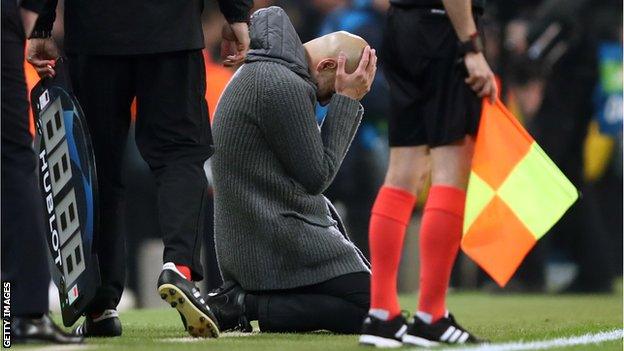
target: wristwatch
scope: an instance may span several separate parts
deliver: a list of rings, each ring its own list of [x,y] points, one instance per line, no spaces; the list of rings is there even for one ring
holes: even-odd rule
[[[483,42],[478,32],[476,32],[471,35],[467,41],[459,42],[459,55],[462,57],[469,53],[478,53],[483,52],[484,47]]]

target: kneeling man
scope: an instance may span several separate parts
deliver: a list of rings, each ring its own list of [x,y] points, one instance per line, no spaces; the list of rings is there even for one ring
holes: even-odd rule
[[[332,205],[322,194],[332,181],[339,168],[364,113],[359,101],[368,92],[376,70],[376,54],[363,39],[345,32],[337,32],[302,44],[285,12],[276,6],[257,11],[252,17],[250,31],[251,47],[245,63],[234,76],[221,97],[215,116],[213,130],[216,149],[212,162],[215,187],[215,242],[220,267],[226,284],[208,295],[207,302],[222,330],[251,330],[249,321],[258,319],[261,331],[282,332],[302,332],[322,329],[340,333],[358,333],[369,306],[370,273],[367,261],[349,239]],[[321,128],[316,121],[315,106],[317,101],[329,107]]]

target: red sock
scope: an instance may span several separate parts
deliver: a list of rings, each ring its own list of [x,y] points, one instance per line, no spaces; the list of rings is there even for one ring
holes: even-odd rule
[[[414,195],[407,191],[401,189],[384,186],[380,189],[373,207],[370,221],[369,240],[372,270],[371,287],[371,309],[387,310],[389,320],[400,313],[400,308],[397,295],[397,276],[405,232],[411,216],[416,199]]]
[[[187,280],[191,281],[191,271],[189,267],[184,265],[180,265],[176,264],[176,268]]]
[[[457,188],[448,186],[434,185],[430,189],[422,220],[420,232],[420,296],[418,310],[432,316],[432,323],[443,317],[446,311],[445,299],[452,269],[458,250],[462,234],[463,218],[466,192]]]

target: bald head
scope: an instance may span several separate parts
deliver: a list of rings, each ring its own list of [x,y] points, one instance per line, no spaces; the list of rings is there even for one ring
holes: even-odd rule
[[[316,84],[317,88],[316,92],[318,100],[323,104],[327,102],[335,92],[335,85],[336,73],[338,66],[338,57],[341,52],[346,56],[345,70],[347,74],[353,73],[357,68],[359,64],[364,50],[368,45],[366,41],[360,37],[344,31],[340,31],[331,33],[310,41],[304,44],[304,48],[306,53],[309,72]]]
[[[350,73],[354,72],[358,65],[364,49],[368,44],[363,38],[345,31],[338,31],[323,36],[310,41],[304,44],[305,49],[307,53],[309,62],[311,65],[310,69],[312,69],[325,59],[330,59],[337,60],[339,53],[342,52],[346,55],[346,72]]]

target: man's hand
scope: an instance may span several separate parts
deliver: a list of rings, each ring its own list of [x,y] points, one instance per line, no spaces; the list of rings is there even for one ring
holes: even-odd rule
[[[33,66],[41,78],[50,77],[55,77],[55,72],[54,67],[59,55],[59,51],[53,38],[34,38],[29,40],[28,39],[27,57],[27,61]]]
[[[363,52],[361,60],[356,70],[351,74],[347,74],[345,70],[346,62],[346,56],[341,52],[338,57],[335,85],[335,89],[336,93],[350,97],[356,100],[361,100],[369,91],[375,76],[377,59],[376,52],[368,46],[366,46]]]
[[[32,11],[22,8],[20,8],[20,14],[22,23],[24,28],[24,32],[27,39],[31,34],[33,29],[34,29],[37,19],[39,15],[36,13]]]
[[[489,97],[493,104],[496,100],[498,95],[498,91],[494,75],[483,54],[481,53],[467,53],[464,57],[464,62],[468,72],[468,77],[464,80],[479,97]]]
[[[244,60],[250,44],[249,32],[247,23],[241,22],[234,23],[226,23],[223,25],[222,32],[221,55],[224,60],[223,65],[229,67],[238,65]]]

